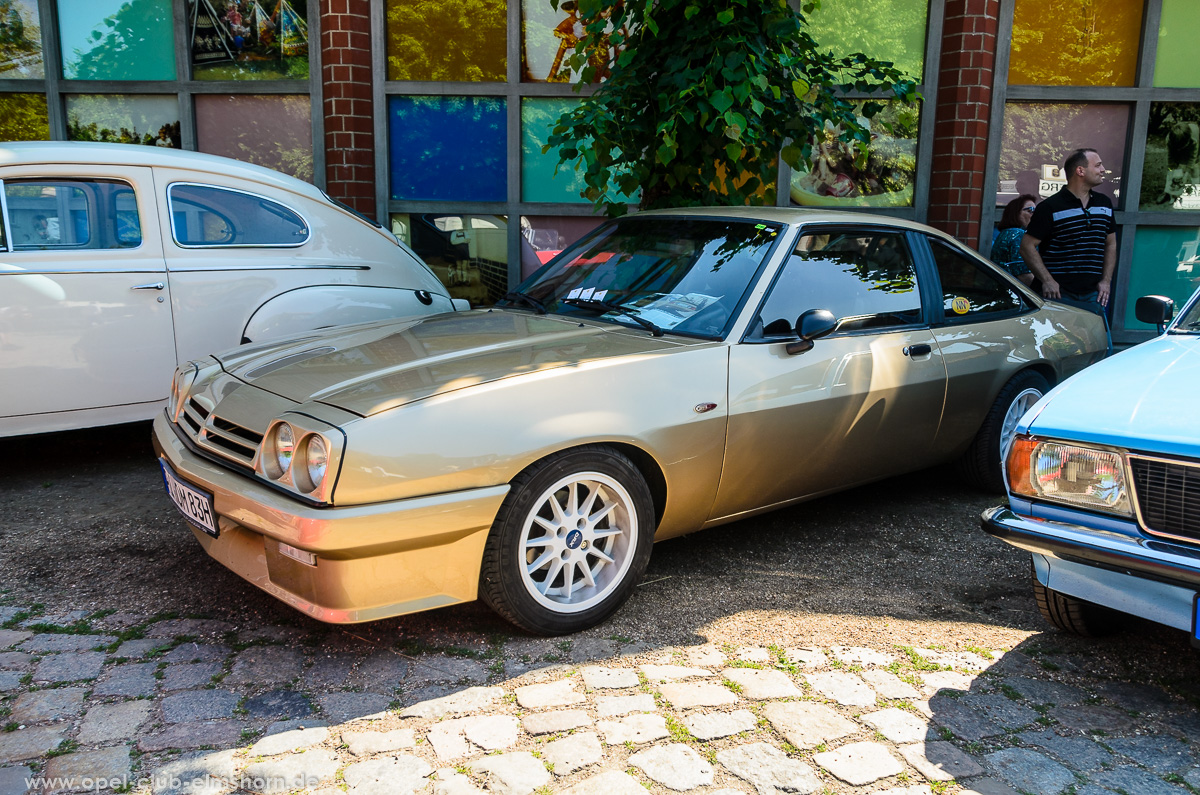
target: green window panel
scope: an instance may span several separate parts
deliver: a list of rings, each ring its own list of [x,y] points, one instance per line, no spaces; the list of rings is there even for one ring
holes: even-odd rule
[[[143,81],[176,79],[172,0],[59,0],[59,22],[63,77],[69,79],[94,80],[132,80]]]
[[[1196,45],[1200,38],[1200,11],[1195,0],[1162,0],[1154,79],[1154,87],[1179,87],[1200,88],[1200,71],[1197,67]]]
[[[823,47],[831,49],[837,56],[859,51],[876,58],[891,61],[900,69],[918,82],[922,81],[924,61],[928,6],[927,0],[826,0],[820,8],[807,16],[810,34]]]
[[[73,141],[95,141],[150,145],[173,148],[181,148],[178,98],[173,95],[67,95],[66,102],[68,123],[67,138]]]
[[[11,141],[38,140],[49,140],[50,136],[46,98],[44,94],[20,93],[0,94],[0,140]]]
[[[1180,227],[1139,227],[1136,233],[1125,311],[1125,328],[1133,330],[1154,330],[1153,326],[1141,323],[1135,317],[1135,304],[1138,297],[1151,294],[1167,296],[1175,300],[1178,310],[1200,283],[1200,229]]]
[[[507,3],[503,0],[388,0],[386,12],[387,80],[478,82],[502,82],[506,80]]]
[[[558,118],[578,105],[578,100],[567,98],[525,98],[521,104],[522,150],[521,169],[521,200],[527,202],[558,202],[589,203],[580,195],[585,186],[581,172],[576,171],[572,165],[565,164],[555,172],[559,157],[555,149],[543,155],[542,147],[546,142],[551,130]]]

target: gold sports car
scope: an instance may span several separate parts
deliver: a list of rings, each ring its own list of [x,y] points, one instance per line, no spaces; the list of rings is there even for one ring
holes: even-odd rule
[[[784,208],[649,211],[608,223],[544,266],[494,308],[327,329],[282,342],[239,348],[182,366],[175,374],[170,404],[153,427],[167,489],[209,555],[270,594],[324,622],[360,622],[482,598],[505,618],[537,634],[571,633],[601,622],[623,603],[646,568],[654,542],[955,458],[977,484],[1002,491],[1001,455],[1020,417],[1050,386],[1101,357],[1107,344],[1101,317],[1042,299],[987,261],[936,230],[890,217]]]

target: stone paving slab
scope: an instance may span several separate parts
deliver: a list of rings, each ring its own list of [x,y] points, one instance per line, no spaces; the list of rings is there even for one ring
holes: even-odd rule
[[[614,669],[601,666],[585,666],[581,670],[585,685],[592,689],[617,689],[635,687],[640,684],[640,679],[634,669]]]
[[[0,652],[0,669],[5,670],[26,670],[32,665],[34,658],[32,654],[24,652],[14,651],[8,652]]]
[[[0,764],[35,759],[58,747],[62,743],[67,726],[39,726],[0,733]]]
[[[101,744],[129,738],[136,735],[140,727],[146,723],[154,705],[149,700],[135,700],[109,704],[99,704],[90,708],[82,721],[77,739],[82,744]]]
[[[741,695],[748,699],[759,700],[794,698],[803,696],[803,691],[783,672],[775,670],[763,670],[748,668],[727,668],[722,673],[725,679],[733,682],[741,687]]]
[[[901,773],[904,768],[903,764],[893,757],[885,746],[874,742],[857,742],[844,745],[834,750],[814,754],[812,761],[838,778],[854,786],[861,786]]]
[[[699,678],[711,677],[715,674],[710,670],[702,668],[673,665],[653,664],[645,664],[640,666],[641,673],[651,682],[671,682]]]
[[[736,776],[744,780],[756,789],[760,795],[773,795],[785,793],[798,793],[808,795],[822,787],[821,781],[810,767],[803,762],[789,757],[777,748],[766,743],[754,743],[720,751],[716,755],[719,763]]]
[[[904,759],[930,781],[948,781],[978,776],[985,770],[970,756],[949,742],[943,741],[917,743],[903,746],[899,749]]]
[[[875,705],[877,699],[876,694],[862,679],[851,673],[833,671],[824,673],[804,674],[805,680],[817,693],[842,705],[866,707]]]
[[[659,685],[658,689],[662,696],[676,709],[687,709],[701,707],[718,707],[738,703],[738,696],[723,685],[710,682],[671,682]]]
[[[117,641],[115,636],[97,635],[43,633],[35,635],[20,645],[20,650],[28,652],[41,653],[78,652],[89,651],[101,646],[108,646]]]
[[[687,745],[676,743],[667,745],[655,746],[634,754],[628,758],[627,763],[641,770],[653,781],[676,791],[684,791],[710,785],[714,782],[714,771],[712,766]]]
[[[0,629],[0,650],[8,649],[13,647],[32,637],[34,633],[29,631]]]
[[[602,720],[597,722],[597,728],[604,736],[605,742],[610,745],[617,745],[629,742],[636,744],[651,742],[669,736],[665,718],[659,715],[639,714],[619,720]]]
[[[74,717],[82,713],[84,698],[87,692],[86,688],[75,687],[41,690],[24,693],[17,697],[11,709],[11,720],[26,724],[32,724]]]
[[[692,713],[684,718],[684,723],[693,736],[701,740],[711,740],[729,736],[754,729],[757,724],[757,720],[754,714],[747,710],[735,710],[731,712]]]
[[[93,687],[95,694],[105,696],[120,696],[133,697],[148,696],[154,693],[159,684],[156,678],[158,663],[151,662],[147,663],[129,663],[110,667],[95,683]]]
[[[238,781],[239,762],[235,761],[235,750],[187,752],[171,758],[168,762],[154,768],[150,774],[152,795],[221,795],[232,790],[232,783]]]
[[[860,729],[857,725],[826,705],[809,702],[776,702],[766,705],[762,710],[762,715],[767,718],[771,725],[793,745],[801,749],[809,749],[856,733]]]
[[[565,776],[581,769],[600,762],[603,757],[603,751],[597,734],[593,732],[580,732],[547,744],[542,751],[542,757],[550,766],[552,772],[557,776]]]
[[[49,786],[43,791],[48,795],[56,792],[96,789],[95,781],[127,781],[131,768],[130,750],[125,746],[114,747],[77,752],[51,758],[47,763],[44,772],[45,778],[51,781],[58,781],[57,786]]]
[[[11,692],[19,689],[22,687],[25,674],[19,671],[0,671],[0,693],[7,692]]]
[[[33,679],[37,682],[71,682],[95,679],[102,672],[106,658],[103,652],[65,652],[45,656],[34,668]]]
[[[1016,789],[1022,791],[1042,793],[1046,795],[1057,795],[1076,782],[1072,773],[1061,765],[1042,754],[1031,750],[1019,748],[1008,748],[986,755],[985,761],[998,777]]]
[[[173,749],[189,750],[207,747],[228,747],[238,744],[245,726],[242,722],[230,720],[171,725],[139,739],[137,745],[138,749],[143,752],[152,752]]]
[[[0,795],[24,795],[28,790],[25,781],[33,776],[33,770],[26,766],[0,767]]]
[[[406,795],[417,792],[426,785],[428,777],[434,770],[426,761],[410,755],[405,754],[392,757],[360,762],[348,766],[344,772],[344,779],[348,787],[347,791],[356,795],[377,794],[382,795]]]

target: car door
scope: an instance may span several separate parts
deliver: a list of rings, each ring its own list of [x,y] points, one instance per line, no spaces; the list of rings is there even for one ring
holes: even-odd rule
[[[76,166],[16,166],[0,172],[0,194],[3,198],[4,245],[0,253],[0,384],[0,418],[144,404],[166,399],[176,362],[170,301],[156,213],[151,168]]]
[[[1027,365],[1028,351],[1038,337],[1054,334],[1044,321],[1038,321],[1033,306],[1023,299],[1018,290],[989,264],[937,237],[920,235],[917,243],[926,247],[938,280],[939,304],[932,317],[933,331],[947,368],[946,406],[937,444],[940,453],[949,454],[969,443],[978,431],[998,391],[1018,370]]]
[[[930,463],[943,405],[946,371],[923,309],[921,284],[904,231],[882,227],[834,227],[803,232],[763,302],[747,337],[730,349],[729,426],[726,456],[713,517],[726,517],[918,468]],[[788,354],[788,343],[795,342],[794,323],[799,314],[811,309],[829,309],[839,320],[839,327],[804,353]]]

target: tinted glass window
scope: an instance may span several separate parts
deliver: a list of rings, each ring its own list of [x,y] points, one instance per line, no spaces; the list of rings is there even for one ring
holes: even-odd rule
[[[262,197],[233,190],[201,185],[177,184],[170,187],[169,191],[173,236],[180,245],[191,246],[296,246],[305,242],[309,235],[308,227],[299,214],[283,205]]]
[[[141,229],[134,191],[127,183],[104,180],[12,180],[3,183],[11,228],[10,235],[14,250],[55,249],[107,249],[135,247],[141,243]]]
[[[967,322],[988,319],[988,316],[1019,311],[1024,305],[1018,293],[1004,278],[987,266],[970,258],[938,240],[931,239],[930,243],[942,288],[946,323]]]
[[[902,233],[862,232],[850,230],[802,236],[767,298],[760,315],[761,326],[754,333],[769,336],[792,333],[797,316],[810,309],[826,309],[839,319],[838,331],[910,325],[922,321],[921,305],[916,272]]]

